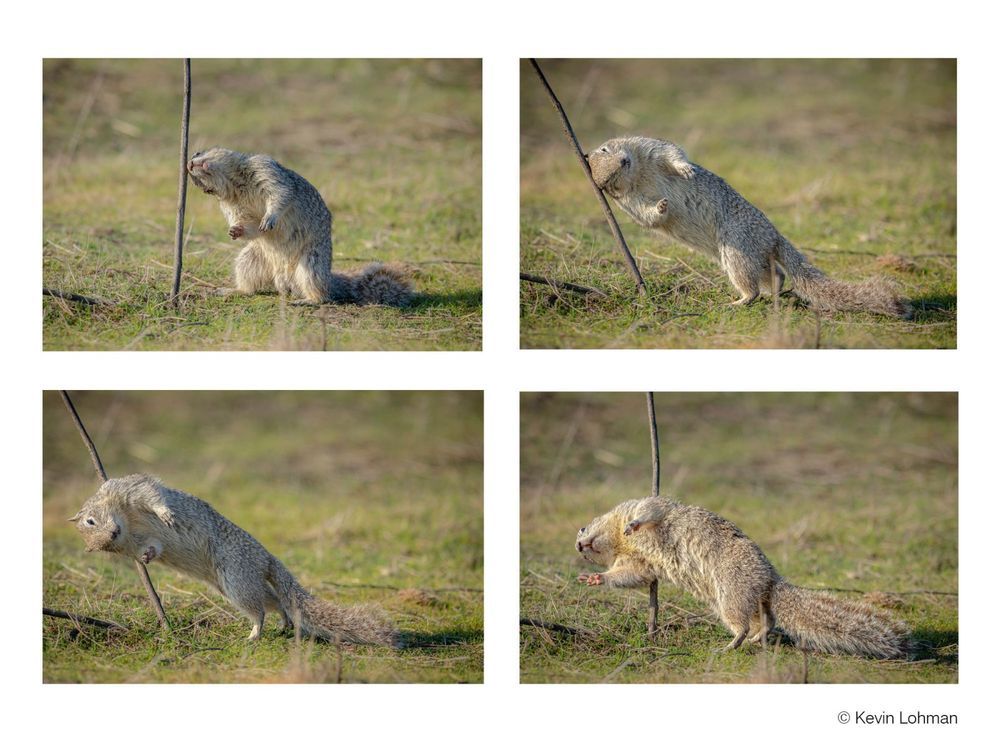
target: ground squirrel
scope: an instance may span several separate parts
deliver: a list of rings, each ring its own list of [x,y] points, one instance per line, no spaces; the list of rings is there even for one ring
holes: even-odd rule
[[[618,205],[641,226],[657,230],[690,249],[703,252],[717,261],[741,296],[734,304],[751,304],[762,292],[771,293],[771,260],[781,265],[777,270],[779,291],[787,273],[795,295],[819,310],[867,311],[904,318],[912,317],[912,306],[897,294],[891,281],[878,277],[856,284],[833,280],[811,265],[759,210],[714,173],[688,160],[682,148],[670,142],[644,137],[624,137],[611,139],[587,156],[596,184],[615,200]]]
[[[406,274],[400,267],[391,264],[373,263],[352,274],[331,272],[332,241],[330,212],[317,189],[304,178],[266,155],[250,154],[215,147],[195,154],[186,166],[191,180],[207,194],[216,196],[229,223],[229,237],[250,240],[236,258],[235,269],[236,292],[248,294],[266,291],[276,291],[309,303],[342,302],[404,306],[412,300],[412,290]]]
[[[87,551],[101,550],[116,553],[147,563],[155,560],[212,585],[253,621],[250,642],[259,639],[267,610],[280,613],[284,629],[297,624],[303,635],[339,642],[398,646],[398,636],[381,610],[371,606],[341,607],[318,599],[305,590],[279,560],[268,552],[255,538],[196,497],[164,486],[159,480],[145,475],[131,475],[107,480],[71,520],[85,539]]]
[[[906,658],[910,647],[908,628],[865,602],[841,600],[829,594],[797,587],[782,579],[760,548],[732,523],[707,510],[660,497],[625,501],[583,528],[577,534],[576,549],[587,561],[609,567],[606,572],[580,575],[578,580],[592,586],[644,587],[656,579],[667,580],[709,604],[734,637],[725,650],[738,648],[747,637],[750,642],[766,643],[767,635],[776,624],[800,648],[822,652],[854,654],[887,659]]]

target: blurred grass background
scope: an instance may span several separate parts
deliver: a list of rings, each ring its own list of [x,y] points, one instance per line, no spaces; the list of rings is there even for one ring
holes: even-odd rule
[[[898,281],[917,309],[913,322],[855,313],[824,316],[818,344],[824,347],[899,348],[955,347],[956,334],[956,69],[954,60],[542,60],[538,62],[562,102],[585,152],[618,135],[643,135],[677,142],[693,161],[718,174],[766,214],[783,234],[827,274],[850,282],[883,273]],[[527,60],[521,62],[521,271],[599,288],[611,295],[604,301],[521,282],[521,343],[525,348],[719,348],[816,346],[816,318],[787,299],[776,318],[765,303],[735,310],[725,304],[737,297],[717,264],[642,228],[616,210],[624,234],[647,283],[650,299],[639,302],[599,207],[565,139],[557,117]]]
[[[949,393],[661,393],[655,395],[661,446],[662,494],[711,510],[733,522],[758,544],[782,575],[802,587],[857,590],[838,595],[847,598],[868,594],[911,627],[920,647],[913,662],[883,662],[851,656],[811,654],[808,660],[809,682],[955,682],[958,668],[958,593],[957,396]],[[756,646],[718,654],[731,636],[704,604],[664,582],[660,583],[661,631],[652,645],[646,634],[647,590],[594,590],[576,583],[577,574],[594,571],[574,550],[576,530],[624,500],[649,495],[651,470],[645,397],[642,393],[523,393],[521,401],[521,616],[586,630],[590,637],[570,637],[530,626],[521,627],[521,675],[524,682],[802,682],[802,653],[787,644],[765,654]]]
[[[436,392],[92,392],[71,394],[111,477],[140,472],[158,475],[166,484],[197,495],[254,536],[315,594],[341,604],[372,602],[382,605],[414,646],[398,652],[376,647],[345,647],[339,669],[337,648],[327,643],[297,647],[291,637],[279,632],[277,616],[269,615],[261,641],[248,646],[249,621],[211,588],[154,562],[148,567],[175,630],[161,634],[131,562],[105,553],[86,553],[76,528],[66,521],[98,487],[89,457],[57,393],[44,393],[43,601],[47,607],[113,620],[129,626],[127,634],[85,627],[79,633],[68,620],[43,619],[43,677],[46,682],[310,682],[335,680],[375,682],[478,682],[482,681],[483,557],[481,392]]]
[[[189,184],[182,309],[176,313],[164,304],[172,277],[182,85],[181,60],[48,60],[43,61],[44,173],[43,271],[45,286],[115,301],[117,306],[92,308],[44,297],[44,346],[48,349],[478,349],[481,345],[481,62],[475,60],[192,60],[191,153],[213,145],[270,155],[314,184],[334,214],[334,268],[353,269],[373,260],[411,263],[420,300],[408,310],[348,306],[285,308],[274,295],[229,299],[206,297],[206,284],[231,285],[233,260],[244,243],[231,240],[217,201]]]

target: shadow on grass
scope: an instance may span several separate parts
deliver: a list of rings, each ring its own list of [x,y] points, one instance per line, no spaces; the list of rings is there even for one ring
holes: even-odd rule
[[[933,322],[942,317],[950,318],[955,313],[957,306],[957,295],[932,295],[910,299],[915,311],[915,321],[920,322]],[[945,317],[941,313],[948,313]]]
[[[400,633],[404,649],[428,649],[448,646],[465,645],[483,642],[483,630],[453,629],[455,630],[445,630],[432,634],[405,632]]]
[[[914,646],[912,656],[914,660],[932,660],[941,665],[954,666],[958,664],[958,654],[957,650],[958,638],[958,630],[941,630],[920,629],[912,631],[912,639]],[[942,649],[952,648],[951,652],[941,653]]]
[[[475,312],[482,308],[482,290],[476,290],[447,293],[420,293],[416,294],[411,304],[404,309],[411,311],[422,311],[444,307],[455,307],[457,312]]]

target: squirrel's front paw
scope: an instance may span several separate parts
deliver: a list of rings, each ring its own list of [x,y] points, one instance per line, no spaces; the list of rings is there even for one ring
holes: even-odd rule
[[[603,585],[603,579],[601,573],[595,573],[593,574],[580,574],[577,580],[582,583],[585,583],[589,586]]]
[[[657,212],[661,215],[667,213],[668,208],[669,206],[668,201],[664,198],[657,202],[655,207]]]
[[[272,215],[265,215],[262,219],[260,223],[259,228],[260,232],[267,232],[271,230],[276,226],[277,218]]]
[[[140,555],[139,559],[142,563],[147,564],[156,558],[157,554],[155,547],[150,546]]]
[[[228,234],[231,239],[237,239],[244,236],[245,231],[242,225],[237,225],[229,228]]]

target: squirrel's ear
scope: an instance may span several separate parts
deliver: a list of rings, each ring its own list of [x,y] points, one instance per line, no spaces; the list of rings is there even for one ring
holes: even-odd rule
[[[77,522],[80,518],[81,517],[83,512],[82,509],[76,513],[72,518],[68,519],[67,518],[68,522]]]

